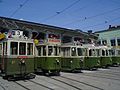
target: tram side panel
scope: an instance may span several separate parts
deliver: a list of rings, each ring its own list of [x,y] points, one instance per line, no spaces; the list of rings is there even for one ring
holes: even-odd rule
[[[111,57],[112,59],[112,64],[115,65],[120,65],[120,57],[118,56],[113,56]]]
[[[120,65],[120,49],[119,48],[115,48],[111,50],[112,57],[111,55],[112,60],[112,64],[115,65]]]
[[[96,70],[98,66],[99,68],[100,64],[100,57],[96,55],[98,54],[98,53],[96,49],[92,47],[93,48],[87,49],[89,48],[86,48],[85,53],[85,55],[83,63],[83,69],[92,69],[96,68]]]
[[[112,65],[112,61],[111,57],[104,57],[102,56],[100,60],[100,63],[101,67],[105,67],[110,66]]]
[[[36,68],[41,69],[44,71],[53,71],[58,70],[59,71],[61,67],[60,60],[62,58],[58,57],[36,57],[35,60],[36,65],[35,63]],[[60,61],[57,61],[58,60]]]
[[[39,47],[38,45],[36,49],[37,51],[35,59],[35,66],[36,72],[42,71],[44,74],[59,74],[59,73],[61,69],[61,57],[59,55],[58,50],[59,52],[59,47],[52,45],[53,46],[45,45],[39,45]],[[54,53],[57,52],[57,54]]]
[[[61,60],[61,66],[63,71],[73,71],[78,70],[82,67],[80,63],[81,63],[79,58],[70,58],[62,57]]]
[[[84,57],[83,65],[83,69],[90,69],[99,67],[100,63],[99,59],[100,61],[100,57]]]
[[[112,65],[112,59],[109,53],[109,50],[107,48],[103,48],[101,49],[101,53],[100,66],[103,67],[107,67]]]
[[[5,71],[4,69],[5,75],[9,76],[10,75],[23,75],[31,73],[35,72],[34,71],[34,63],[33,65],[34,61],[34,58],[30,58],[22,59],[25,61],[21,61],[21,59],[17,58],[4,58],[5,62],[4,65]]]

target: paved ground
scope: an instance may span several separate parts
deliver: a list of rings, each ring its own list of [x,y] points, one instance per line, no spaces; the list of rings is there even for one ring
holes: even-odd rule
[[[8,81],[1,78],[3,77],[0,77],[0,90],[120,90],[120,67],[110,67],[110,69],[99,69],[96,71],[89,71],[83,70],[82,72],[84,73],[69,73],[61,72],[61,76],[55,76],[49,77],[38,75],[36,75],[36,78],[31,80],[23,80],[12,82],[14,81]]]

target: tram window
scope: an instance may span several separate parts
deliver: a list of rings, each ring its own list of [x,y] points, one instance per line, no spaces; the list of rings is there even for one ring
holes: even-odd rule
[[[112,54],[112,50],[108,50],[110,57]]]
[[[83,54],[83,50],[81,48],[77,48],[78,56],[82,56]]]
[[[20,42],[19,45],[19,55],[26,55],[26,43],[24,43]]]
[[[53,51],[53,47],[52,46],[48,46],[48,54],[49,56],[54,54]]]
[[[89,52],[89,56],[92,56],[92,50],[90,48]]]
[[[111,51],[111,55],[114,55],[115,57],[115,50],[109,50]]]
[[[41,48],[43,47],[37,47],[38,52],[38,56],[41,56]]]
[[[102,56],[105,56],[105,50],[102,50]]]
[[[117,50],[117,55],[120,55],[120,50]]]
[[[77,48],[73,47],[71,49],[71,54],[72,56],[76,56],[76,49]]]
[[[18,53],[18,42],[11,42],[10,47],[11,56],[12,55],[17,55]]]
[[[97,56],[96,49],[93,49],[92,52],[92,56]]]
[[[55,46],[54,49],[55,53],[54,51],[56,57],[57,55],[58,57],[58,50],[59,48]]]
[[[108,50],[106,50],[106,56],[108,56]]]
[[[100,56],[100,52],[98,48],[96,51],[96,53],[97,51],[96,56]]]
[[[43,56],[46,56],[46,46],[43,46]]]
[[[63,53],[62,52],[63,56],[70,56],[70,48],[68,47],[63,48],[61,49]]]
[[[65,48],[65,56],[70,56],[70,48]]]
[[[2,55],[2,44],[0,44],[0,55]]]
[[[33,43],[28,43],[27,46],[27,55],[33,55]]]

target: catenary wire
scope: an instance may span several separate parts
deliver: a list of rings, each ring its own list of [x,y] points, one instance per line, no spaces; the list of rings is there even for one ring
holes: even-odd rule
[[[66,24],[62,25],[64,26],[68,25],[79,22],[85,21],[89,19],[92,19],[96,17],[104,15],[110,13],[120,10],[120,6],[119,8],[116,8],[105,12],[94,15],[93,16],[85,17],[81,19],[75,20]]]
[[[20,4],[20,6],[9,16],[12,17],[24,6],[24,5],[30,0],[24,0],[26,1],[22,3],[24,4]]]
[[[76,4],[80,1],[82,0],[78,0],[76,1],[67,7],[62,10],[55,13],[55,14],[44,19],[41,21],[46,21],[55,17],[60,14],[64,12]]]

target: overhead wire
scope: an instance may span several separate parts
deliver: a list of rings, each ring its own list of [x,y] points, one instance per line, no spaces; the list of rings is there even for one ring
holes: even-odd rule
[[[46,21],[55,17],[60,14],[64,12],[76,4],[80,1],[82,0],[78,0],[74,2],[62,10],[61,11],[57,11],[55,14],[44,19],[41,21]]]
[[[22,5],[21,3],[18,8],[9,16],[12,17],[24,6],[24,5],[30,0],[25,0]]]
[[[120,17],[115,18],[110,20],[107,20],[102,23],[97,24],[84,27],[81,29],[84,29],[92,27],[98,26],[110,23],[111,22],[113,22],[120,19]]]
[[[105,12],[94,15],[93,16],[85,17],[81,19],[75,20],[69,23],[62,25],[64,26],[69,25],[73,23],[85,21],[89,19],[93,19],[93,18],[107,14],[113,12],[120,10],[120,6],[119,8],[116,8]]]

